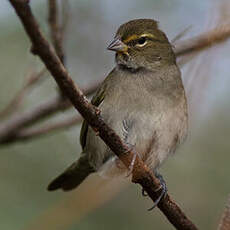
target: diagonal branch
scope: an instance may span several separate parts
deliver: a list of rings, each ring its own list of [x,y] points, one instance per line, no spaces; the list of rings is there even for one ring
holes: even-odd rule
[[[187,53],[191,54],[192,52],[199,51],[203,49],[217,44],[224,41],[230,37],[230,24],[224,24],[226,25],[222,25],[218,26],[214,29],[207,32],[196,37],[185,40],[174,44],[175,45],[175,49],[174,51],[177,57],[186,55]]]
[[[57,106],[60,110],[60,108],[64,109],[67,107],[67,103],[65,101],[61,106],[60,103],[59,96],[55,98],[50,100],[24,113],[22,117],[16,114],[10,119],[6,122],[3,123],[0,127],[0,139],[2,143],[8,142],[7,141],[7,140],[14,137],[15,133],[17,133],[17,131],[23,127],[27,126],[36,122],[43,118],[44,118],[49,115],[51,115],[57,111]]]
[[[173,38],[171,41],[172,44],[176,43],[178,41],[189,32],[189,30],[193,27],[191,25],[187,27]]]
[[[29,0],[10,0],[10,1],[21,21],[32,43],[33,51],[34,54],[38,55],[52,75],[64,94],[72,103],[93,129],[98,132],[98,134],[110,148],[121,160],[125,165],[128,168],[133,158],[134,154],[127,145],[124,144],[120,138],[103,120],[100,114],[100,111],[90,103],[79,88],[73,81],[52,48],[42,34],[29,6]],[[154,202],[161,191],[156,192],[157,189],[161,190],[159,181],[147,167],[137,155],[133,172],[132,182],[139,183],[148,194]],[[188,219],[176,203],[171,199],[169,195],[166,195],[161,201],[158,206],[168,219],[177,229],[184,230],[184,229],[191,230],[197,229],[193,223]]]

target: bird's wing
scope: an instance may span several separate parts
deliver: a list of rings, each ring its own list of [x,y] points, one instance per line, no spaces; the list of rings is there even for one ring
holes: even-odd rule
[[[103,87],[99,89],[92,99],[91,102],[94,106],[99,106],[104,99],[105,95],[105,90]],[[83,149],[84,149],[86,142],[87,133],[88,129],[88,125],[86,121],[87,120],[84,120],[81,128],[80,137],[80,141],[82,148]]]
[[[115,70],[114,68],[109,75],[106,78],[101,85],[101,86],[97,91],[93,98],[92,97],[91,103],[95,106],[99,106],[101,104],[105,97],[106,96],[107,84],[110,80],[114,74]],[[88,129],[88,125],[86,121],[84,120],[81,128],[80,137],[80,141],[82,148],[83,149],[84,149],[86,142],[87,133]]]

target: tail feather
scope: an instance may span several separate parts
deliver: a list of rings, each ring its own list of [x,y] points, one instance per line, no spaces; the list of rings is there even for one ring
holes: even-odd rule
[[[59,189],[63,189],[64,191],[68,191],[73,189],[75,188],[82,183],[85,178],[91,173],[95,172],[94,168],[89,164],[88,157],[85,155],[82,156],[68,168],[59,176],[50,183],[47,189],[49,190],[47,191],[53,191]]]

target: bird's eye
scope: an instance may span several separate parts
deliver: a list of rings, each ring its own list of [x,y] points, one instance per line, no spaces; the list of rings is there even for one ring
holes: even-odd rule
[[[142,37],[138,39],[138,45],[144,45],[145,44],[147,39],[145,38],[147,37]]]

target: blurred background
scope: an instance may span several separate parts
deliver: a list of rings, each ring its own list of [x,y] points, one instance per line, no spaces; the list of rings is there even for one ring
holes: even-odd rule
[[[46,191],[47,184],[79,156],[81,150],[79,142],[80,125],[76,125],[67,129],[22,142],[16,142],[5,145],[0,145],[0,179],[1,183],[0,196],[1,205],[0,210],[0,229],[9,230],[34,230],[115,229],[125,230],[132,229],[150,229],[167,230],[174,229],[157,208],[149,213],[147,209],[152,206],[151,200],[141,196],[141,187],[125,181],[109,181],[94,175],[85,181],[78,190],[68,193],[64,193],[60,191],[51,193]],[[230,148],[230,99],[230,40],[202,51],[191,57],[181,67],[189,105],[190,128],[187,140],[183,146],[161,167],[161,172],[167,183],[169,192],[185,212],[200,229],[216,229],[230,189],[230,156],[229,152]],[[153,18],[159,21],[161,27],[171,40],[186,28],[190,28],[182,40],[209,30],[220,24],[230,23],[230,1],[218,0],[189,1],[177,0],[133,0],[121,1],[103,0],[99,1],[89,0],[70,0],[69,5],[69,19],[64,38],[64,47],[66,58],[66,65],[75,82],[84,88],[91,83],[103,80],[106,75],[114,66],[114,55],[106,50],[106,46],[113,37],[119,25],[131,19],[138,18]],[[3,0],[0,7],[0,66],[0,110],[4,109],[24,84],[26,76],[32,71],[40,71],[43,67],[39,59],[30,54],[30,43],[14,11],[7,0]],[[16,117],[58,94],[57,85],[47,73],[45,78],[26,96],[16,113]],[[49,37],[49,29],[47,23],[48,12],[46,0],[31,1],[34,13],[47,37]],[[55,114],[55,121],[62,121],[65,117],[77,113],[72,109]],[[9,117],[1,117],[0,124],[6,122]],[[47,124],[53,121],[54,116],[51,117]]]

